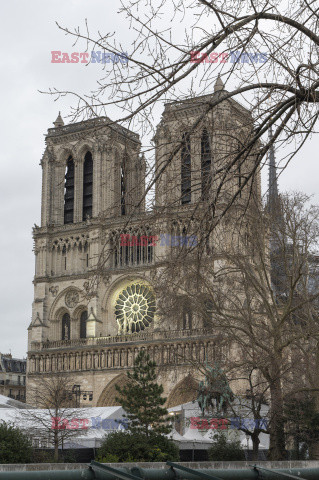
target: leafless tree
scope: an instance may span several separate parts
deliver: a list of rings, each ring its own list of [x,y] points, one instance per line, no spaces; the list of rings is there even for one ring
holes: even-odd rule
[[[274,142],[287,147],[285,163],[289,162],[315,130],[318,114],[319,88],[318,73],[318,11],[315,0],[288,3],[282,0],[275,2],[270,0],[252,1],[203,0],[173,1],[164,0],[155,4],[150,0],[144,1],[143,8],[137,0],[122,0],[120,12],[123,16],[123,28],[127,25],[135,35],[129,52],[124,38],[110,33],[95,33],[86,20],[84,29],[59,25],[60,29],[73,38],[77,48],[84,47],[89,51],[112,53],[122,60],[123,51],[127,52],[128,63],[120,61],[102,65],[102,72],[96,88],[86,95],[53,89],[48,92],[57,97],[68,94],[76,97],[77,103],[71,114],[72,121],[108,114],[108,106],[118,107],[118,116],[114,121],[123,122],[132,129],[141,133],[146,142],[143,148],[147,158],[149,184],[145,194],[150,193],[155,182],[161,177],[172,161],[173,155],[169,155],[155,167],[150,139],[154,132],[159,103],[201,96],[203,110],[188,128],[195,129],[206,115],[227,99],[240,99],[253,114],[255,126],[251,136],[242,146],[239,152],[223,167],[225,171],[250,155],[253,146],[257,146],[258,153],[242,184],[232,193],[232,197],[228,203],[232,203],[262,164],[270,147]],[[212,96],[212,85],[219,73],[225,85],[224,95]],[[274,135],[268,140],[264,134],[274,125]],[[220,189],[225,181],[225,175],[220,175]],[[176,147],[174,153],[182,148],[181,142]],[[261,139],[265,142],[261,148],[259,144]]]
[[[242,376],[239,375],[240,367],[233,370],[233,374],[236,381],[241,381],[247,386],[245,394],[237,396],[238,403],[230,404],[230,408],[233,414],[237,416],[239,420],[237,427],[240,431],[244,432],[246,436],[251,438],[252,444],[252,460],[258,460],[258,456],[260,441],[260,433],[269,433],[269,428],[268,403],[267,399],[269,390],[269,385],[260,374],[260,372],[248,364],[242,368]]]
[[[193,321],[213,331],[228,343],[227,357],[229,362],[235,362],[239,379],[242,368],[258,370],[269,391],[270,413],[270,454],[273,459],[283,458],[285,447],[283,409],[284,388],[290,388],[294,375],[295,357],[292,353],[298,351],[300,355],[305,351],[313,369],[315,359],[305,341],[317,341],[319,329],[317,318],[319,266],[315,253],[319,237],[319,209],[315,206],[306,206],[310,199],[306,195],[296,194],[281,197],[281,214],[274,218],[271,214],[251,209],[244,222],[240,215],[224,221],[221,231],[214,230],[213,242],[214,250],[201,256],[199,262],[195,249],[193,259],[188,253],[186,270],[177,268],[173,263],[162,272],[162,278],[158,278],[157,284],[164,290],[174,292],[171,299],[187,301],[193,313]],[[181,314],[170,301],[162,304],[163,316]],[[307,380],[302,387],[312,391],[315,397],[319,395],[312,373],[313,388]]]
[[[252,369],[258,369],[269,386],[271,409],[271,457],[281,459],[284,451],[283,384],[291,371],[290,349],[308,335],[317,335],[315,304],[318,292],[309,288],[309,279],[315,280],[316,268],[309,268],[309,260],[317,240],[317,208],[305,209],[306,197],[282,198],[282,221],[261,212],[257,192],[252,192],[268,152],[274,143],[285,148],[284,167],[293,158],[316,128],[319,97],[318,64],[318,11],[314,0],[288,4],[282,0],[275,2],[269,0],[251,1],[204,0],[145,2],[142,9],[138,0],[122,1],[121,11],[136,34],[126,66],[120,62],[107,65],[96,89],[84,97],[76,92],[50,91],[55,97],[69,93],[77,98],[77,103],[70,117],[75,121],[107,114],[109,105],[118,107],[118,116],[109,125],[117,121],[141,133],[147,165],[146,174],[148,182],[145,193],[132,210],[136,213],[147,197],[151,211],[147,221],[156,225],[164,211],[182,219],[187,217],[189,228],[185,233],[194,235],[201,241],[193,248],[185,247],[171,252],[169,259],[163,260],[156,273],[157,290],[165,293],[159,303],[160,313],[183,317],[182,311],[189,311],[190,303],[200,313],[207,328],[212,327],[246,353],[246,360]],[[215,129],[208,119],[225,101],[239,99],[252,114],[251,121],[245,118],[241,127],[227,123],[214,171],[214,187],[206,200],[200,194],[185,213],[179,211],[180,199],[173,196],[161,210],[153,194],[154,185],[159,185],[176,158],[185,152],[185,138],[167,138],[168,153],[162,156],[151,140],[154,134],[158,105],[163,102],[199,98],[201,103],[197,117],[184,121],[180,128],[196,136],[205,126],[210,136]],[[67,34],[73,36],[76,45],[84,43],[87,49],[120,55],[127,48],[111,34],[92,33],[86,21],[85,30],[58,26]],[[99,258],[99,271],[101,275],[112,251],[108,246]],[[145,222],[145,217],[139,218],[132,213],[125,218],[127,226]],[[199,179],[194,189],[203,190],[202,171],[191,170],[191,175]],[[212,88],[219,73],[224,84],[213,95]],[[229,54],[228,61],[221,55],[215,63],[216,55]],[[182,40],[180,24],[186,33]],[[189,327],[191,320],[189,315],[185,320]],[[266,135],[273,126],[273,136]],[[168,15],[172,24],[167,28]],[[245,171],[237,173],[240,166]],[[271,252],[268,244],[271,236]]]
[[[35,387],[29,386],[29,397],[34,408],[27,408],[18,412],[20,419],[23,423],[24,427],[32,437],[42,440],[46,444],[48,443],[54,446],[54,460],[58,462],[59,449],[66,441],[79,436],[86,432],[87,428],[86,410],[76,408],[77,402],[70,379],[64,373],[57,373],[47,378],[43,375]]]

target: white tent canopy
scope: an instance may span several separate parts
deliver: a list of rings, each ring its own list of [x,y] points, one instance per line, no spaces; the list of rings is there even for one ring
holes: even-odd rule
[[[125,429],[125,412],[121,406],[112,407],[93,407],[85,409],[72,409],[66,424],[67,428],[72,426],[72,417],[75,420],[75,424],[80,425],[77,435],[65,441],[64,448],[94,448],[99,447],[104,437],[111,432]],[[174,426],[178,415],[182,420],[182,428],[179,433],[175,429],[167,436],[173,440],[183,449],[207,449],[213,440],[213,435],[221,430],[207,427],[211,424],[202,417],[197,403],[190,402],[169,409],[170,416]],[[33,411],[38,416],[42,416],[47,425],[53,422],[49,410],[31,409],[22,404],[7,397],[0,396],[0,420],[15,424],[23,430],[41,433],[41,424],[37,424]],[[222,430],[231,438],[238,438],[244,448],[252,448],[252,441],[242,432],[232,428]],[[260,434],[260,448],[268,448],[270,435]],[[200,421],[205,420],[204,428]],[[59,422],[62,424],[63,418]],[[245,417],[249,418],[246,413]]]
[[[76,409],[66,410],[67,421],[65,420],[66,428],[70,428],[77,424],[79,428],[78,432],[79,436],[75,435],[70,440],[65,442],[64,447],[69,448],[93,448],[99,445],[105,435],[111,432],[124,429],[123,420],[125,423],[123,407],[118,406],[112,407],[95,407],[84,409]],[[41,409],[22,409],[8,406],[7,408],[0,408],[0,422],[3,421],[14,424],[26,432],[32,432],[36,438],[43,436],[43,431],[50,429],[51,425],[56,424],[49,411]],[[63,424],[63,418],[56,423],[58,426]],[[45,423],[45,430],[40,424]],[[74,422],[72,426],[72,419]]]

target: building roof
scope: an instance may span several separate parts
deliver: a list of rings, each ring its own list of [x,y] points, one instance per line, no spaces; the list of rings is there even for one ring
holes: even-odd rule
[[[26,359],[20,359],[14,358],[13,359],[11,355],[8,355],[0,354],[0,372],[5,372],[20,373],[25,374],[26,370]]]
[[[28,407],[29,406],[24,403],[13,399],[3,395],[0,395],[0,408],[11,409],[24,409]],[[1,418],[3,420],[2,415]]]

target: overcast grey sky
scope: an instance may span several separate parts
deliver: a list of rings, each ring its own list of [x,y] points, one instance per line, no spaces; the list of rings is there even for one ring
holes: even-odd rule
[[[33,296],[34,257],[31,230],[34,223],[40,224],[41,180],[41,168],[39,164],[44,148],[44,134],[56,118],[60,109],[63,117],[69,112],[70,99],[64,98],[55,103],[51,97],[37,92],[53,87],[81,92],[90,90],[101,73],[98,64],[51,64],[51,50],[71,51],[84,51],[72,48],[72,41],[57,28],[55,20],[69,27],[82,25],[85,17],[95,29],[104,32],[115,30],[119,35],[123,34],[123,45],[130,51],[130,40],[133,36],[123,16],[116,14],[119,3],[105,0],[27,0],[11,0],[1,4],[1,60],[2,64],[1,83],[1,122],[2,144],[0,163],[0,208],[1,230],[0,244],[1,266],[1,323],[0,352],[5,353],[11,351],[14,356],[25,356],[27,345],[27,328],[31,319],[31,307]],[[315,195],[319,203],[318,175],[319,171],[318,159],[319,138],[315,135],[301,151],[281,177],[279,182],[281,190],[301,190]],[[279,160],[282,152],[277,152]]]

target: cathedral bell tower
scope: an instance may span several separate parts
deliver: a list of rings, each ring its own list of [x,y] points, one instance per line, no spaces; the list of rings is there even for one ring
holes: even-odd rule
[[[46,148],[41,161],[42,173],[42,189],[41,226],[33,228],[35,258],[36,262],[34,282],[35,290],[32,319],[29,329],[29,348],[49,339],[71,339],[84,334],[88,325],[91,334],[98,335],[101,328],[100,314],[96,297],[87,302],[81,301],[81,293],[84,285],[94,273],[99,253],[104,241],[101,237],[101,225],[112,218],[128,215],[133,211],[144,211],[144,203],[140,201],[144,193],[145,162],[140,156],[140,144],[138,135],[112,122],[106,117],[65,125],[59,112],[53,128],[49,128],[46,137]],[[50,318],[53,304],[64,289],[68,289],[65,295],[64,305],[57,318]],[[79,305],[83,303],[82,307],[73,318],[69,311]],[[71,325],[78,318],[77,326]]]

